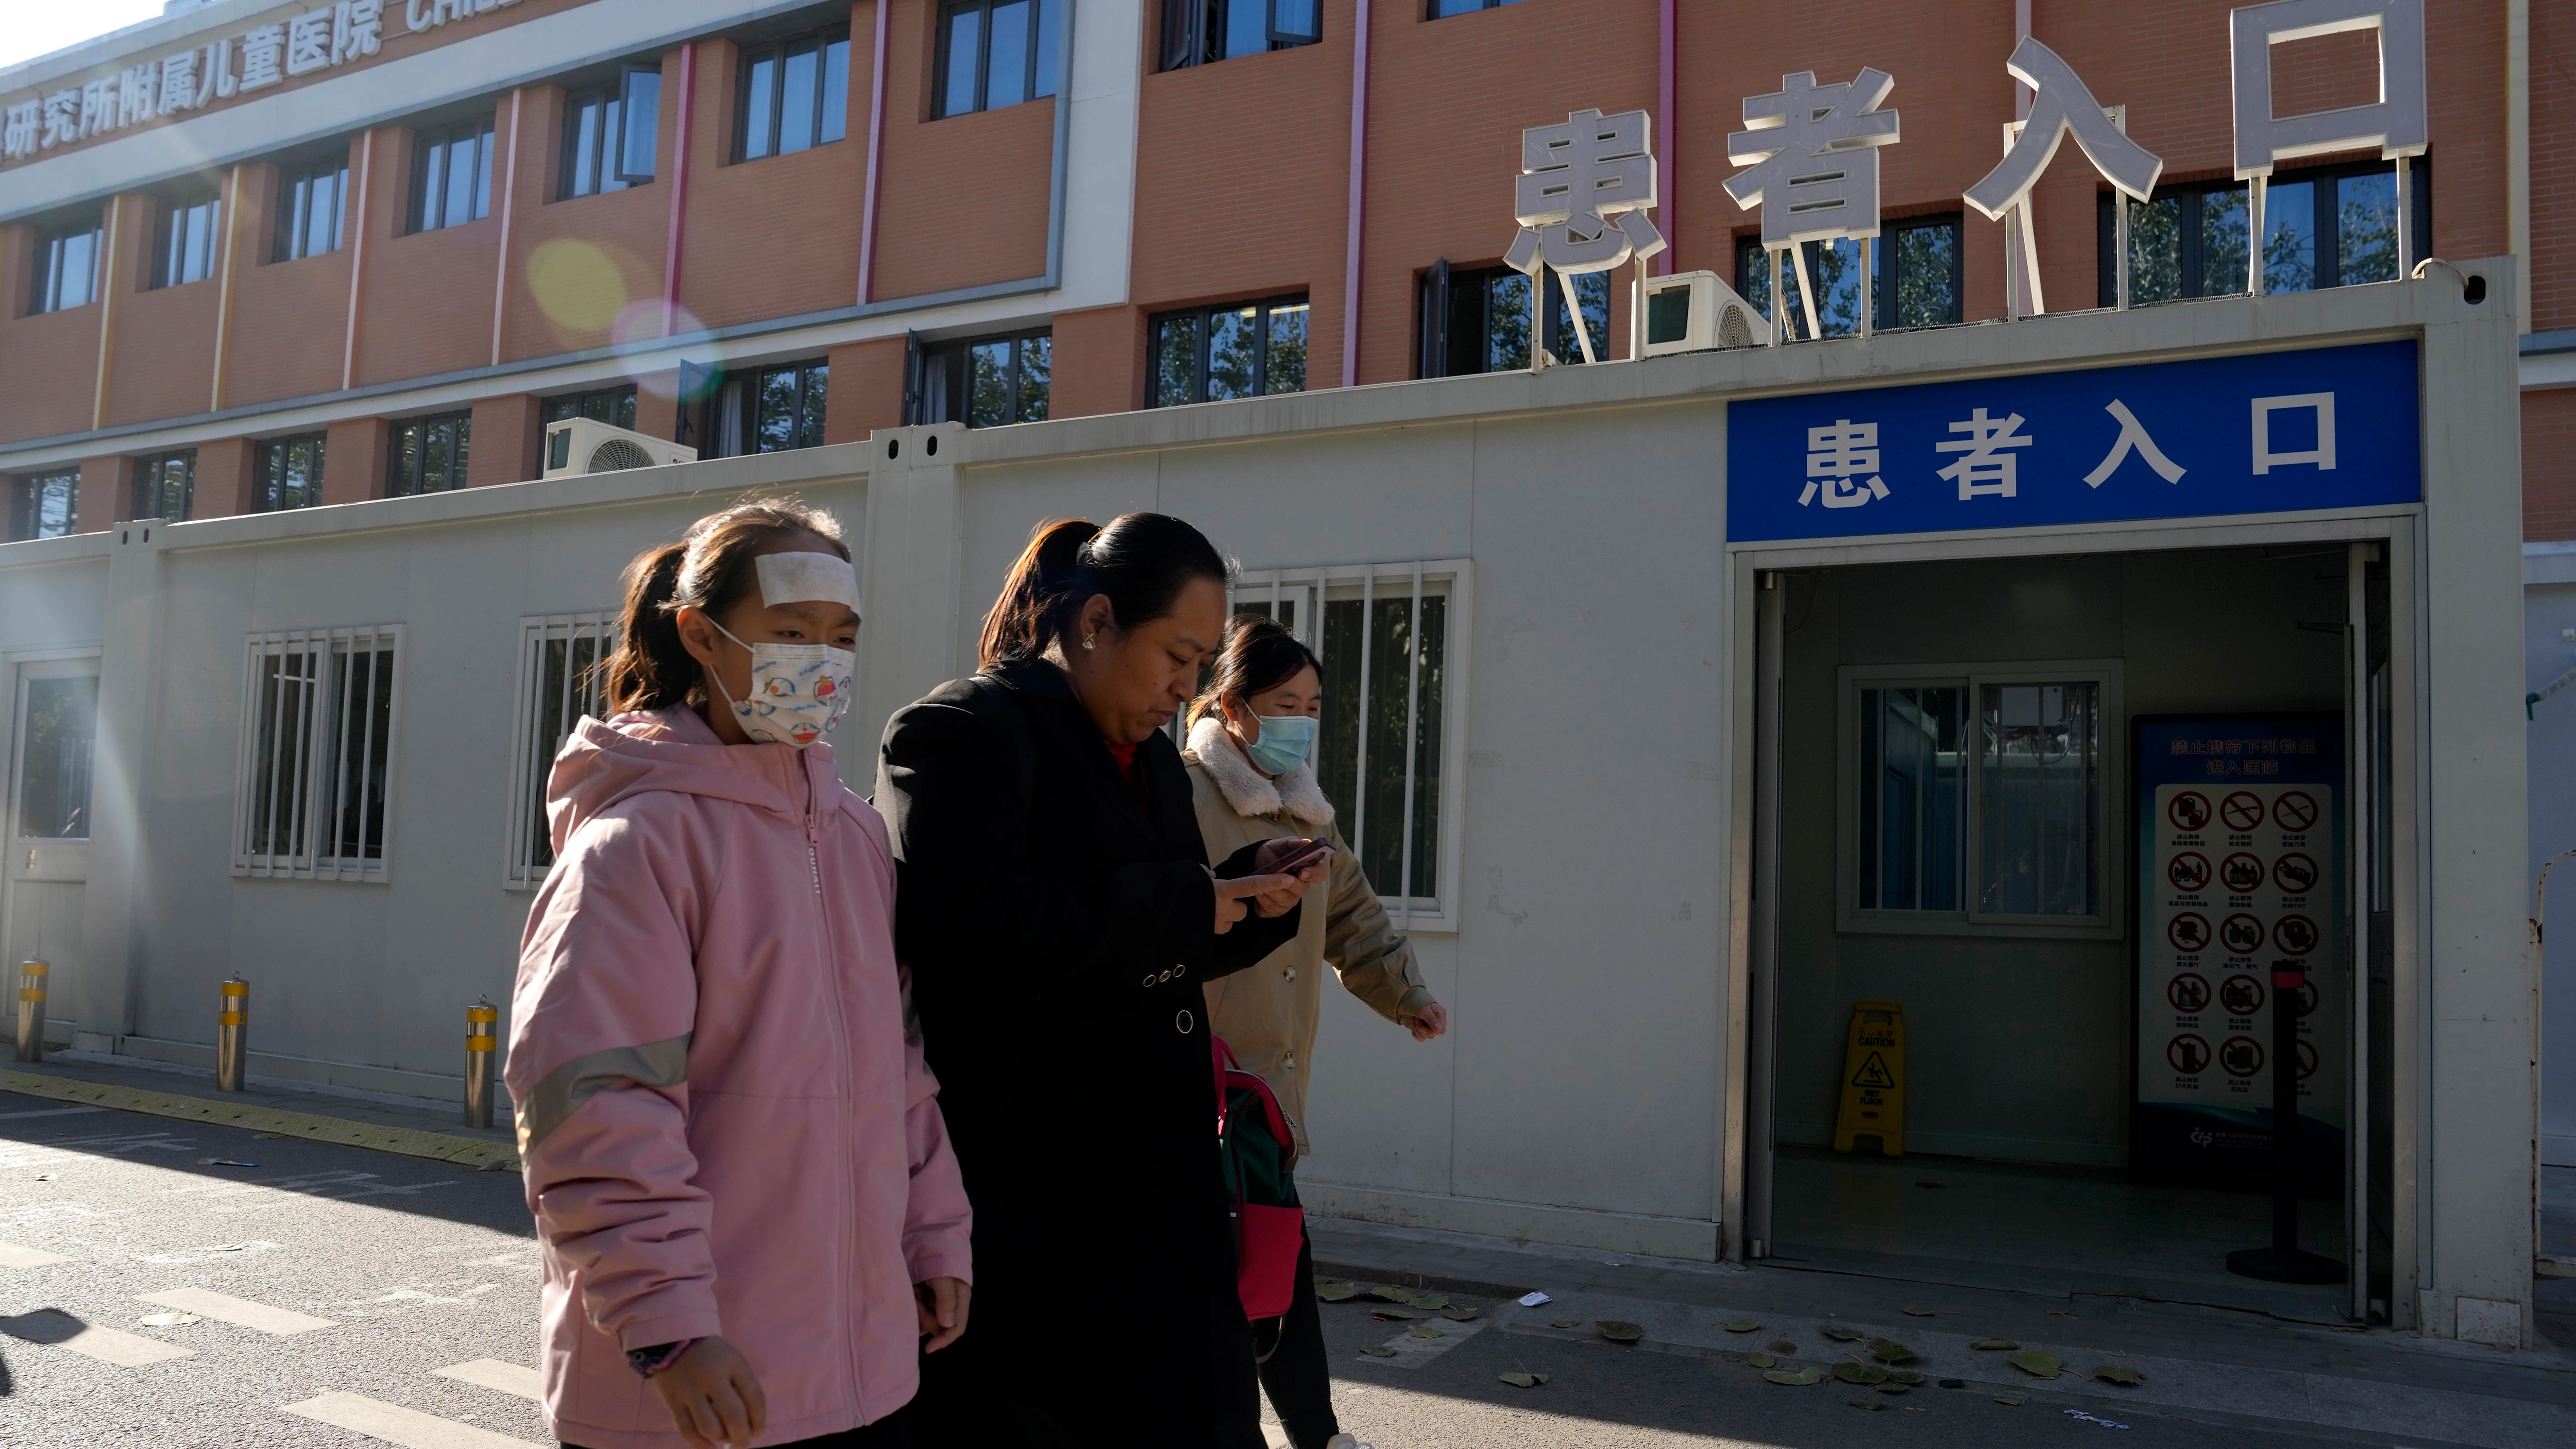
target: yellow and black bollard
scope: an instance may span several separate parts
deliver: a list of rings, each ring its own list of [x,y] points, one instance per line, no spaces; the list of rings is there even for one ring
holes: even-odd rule
[[[219,1090],[236,1092],[244,1090],[247,1058],[248,984],[236,975],[221,982],[221,1010],[219,1014],[216,1071],[216,1085]]]
[[[40,1062],[43,1057],[43,1033],[45,1024],[49,963],[35,958],[22,962],[17,1008],[15,1060],[22,1063]]]
[[[497,1069],[496,1008],[485,997],[468,1009],[463,1114],[463,1125],[476,1128],[491,1128]]]

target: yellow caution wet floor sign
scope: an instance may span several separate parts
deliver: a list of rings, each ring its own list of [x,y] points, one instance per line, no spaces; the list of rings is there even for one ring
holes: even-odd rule
[[[1876,1138],[1884,1155],[1903,1156],[1904,1050],[1904,1022],[1901,1005],[1889,1002],[1861,1002],[1854,1005],[1834,1145],[1837,1151],[1853,1151],[1856,1139]]]

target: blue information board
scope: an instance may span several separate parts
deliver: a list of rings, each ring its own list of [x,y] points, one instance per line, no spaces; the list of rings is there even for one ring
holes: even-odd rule
[[[1729,405],[1727,474],[1729,538],[1736,541],[1796,540],[2321,509],[2416,502],[2421,496],[2417,344],[2392,342],[1759,399]]]

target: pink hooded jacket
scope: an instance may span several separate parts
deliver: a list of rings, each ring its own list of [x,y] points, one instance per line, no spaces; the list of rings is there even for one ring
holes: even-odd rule
[[[720,1333],[748,1357],[768,1400],[767,1445],[825,1435],[873,1422],[907,1404],[917,1390],[918,1334],[912,1284],[940,1276],[969,1277],[969,1207],[919,1044],[906,1042],[892,933],[896,882],[883,820],[839,781],[829,746],[724,745],[695,712],[683,708],[582,721],[554,762],[548,816],[558,859],[533,907],[522,945],[505,1075],[543,1254],[543,1372],[548,1425],[558,1438],[594,1449],[671,1449],[684,1441],[624,1351]]]

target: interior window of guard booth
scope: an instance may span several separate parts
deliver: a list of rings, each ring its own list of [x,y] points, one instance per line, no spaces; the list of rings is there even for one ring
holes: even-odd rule
[[[2289,292],[2396,279],[2398,222],[2394,163],[2367,162],[2276,174],[2266,186],[2263,258],[2266,291]],[[2248,188],[2245,182],[2224,180],[2158,188],[2148,201],[2130,204],[2130,290],[2133,304],[2245,293],[2248,286]],[[2116,223],[2111,192],[2097,199],[2099,306],[2116,303]],[[2410,161],[2412,256],[2428,255],[2430,242],[2430,172],[2421,157]]]
[[[409,229],[418,232],[465,224],[486,217],[490,210],[494,132],[490,116],[456,125],[416,132]]]
[[[1307,297],[1299,295],[1156,315],[1149,328],[1149,355],[1153,368],[1148,406],[1169,406],[1306,390],[1309,310]]]
[[[191,517],[196,449],[190,448],[137,458],[134,463],[130,519],[160,519],[175,522]]]
[[[616,191],[652,181],[655,175],[661,77],[658,67],[629,65],[615,81],[565,96],[561,167],[561,197],[565,199]]]
[[[1873,251],[1872,325],[1878,331],[1956,324],[1962,320],[1963,262],[1958,215],[1887,221]],[[1848,240],[1802,243],[1807,278],[1814,285],[1817,320],[1823,337],[1854,336],[1859,332],[1863,281],[1860,242]],[[1770,317],[1772,256],[1755,237],[1738,240],[1737,289],[1759,314]],[[1808,328],[1798,269],[1794,263],[1782,278],[1783,300],[1790,319],[1783,340],[1806,340]]]
[[[742,56],[739,111],[737,117],[738,159],[744,161],[804,151],[820,144],[843,140],[847,135],[850,39],[845,25],[745,48]]]
[[[1062,0],[949,0],[941,6],[936,67],[936,116],[942,118],[1015,105],[1056,94],[1061,28]]]
[[[396,420],[391,427],[386,492],[391,497],[452,490],[465,486],[470,450],[471,428],[470,412],[457,412]]]
[[[1227,59],[1314,44],[1320,40],[1320,0],[1165,0],[1162,63],[1164,70],[1180,69]]]
[[[1530,277],[1505,266],[1452,270],[1444,260],[1425,272],[1419,284],[1418,369],[1423,377],[1453,376],[1524,369],[1529,366]],[[1626,343],[1610,339],[1611,275],[1604,271],[1571,278],[1597,356],[1625,355]],[[1584,359],[1571,322],[1558,272],[1542,269],[1547,298],[1541,344],[1560,364],[1580,364]]]
[[[1051,387],[1051,332],[1041,332],[938,344],[921,350],[917,422],[962,421],[974,428],[1047,420]]]
[[[38,235],[29,311],[36,315],[82,306],[98,299],[103,237],[102,222],[92,219],[67,227],[60,227]]]
[[[252,511],[264,512],[314,506],[321,502],[327,433],[318,431],[258,442],[254,462]]]
[[[278,180],[274,261],[285,262],[337,251],[341,247],[348,169],[344,154],[281,170]]]
[[[18,476],[11,489],[9,542],[67,536],[77,531],[80,472],[76,467]]]
[[[220,198],[210,191],[163,199],[157,221],[150,285],[157,289],[204,280],[212,276],[216,264],[222,206]]]

